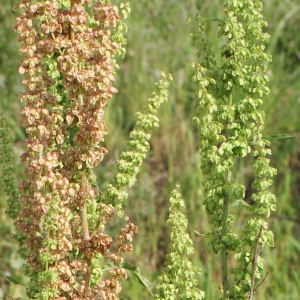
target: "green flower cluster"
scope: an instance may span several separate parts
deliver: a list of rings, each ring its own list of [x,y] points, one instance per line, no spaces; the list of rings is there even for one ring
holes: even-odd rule
[[[204,299],[205,293],[195,287],[198,283],[196,279],[194,278],[196,274],[200,274],[201,272],[200,268],[195,267],[189,260],[187,256],[191,255],[194,252],[193,243],[187,231],[188,224],[188,220],[183,213],[183,210],[185,206],[180,192],[176,189],[174,189],[171,194],[170,203],[170,214],[167,222],[171,227],[171,241],[170,248],[171,252],[167,254],[165,266],[161,276],[158,278],[157,291],[153,299],[157,300],[198,299],[196,300]]]
[[[205,204],[209,219],[214,228],[207,249],[216,253],[221,252],[223,291],[223,299],[245,299],[247,293],[253,293],[255,279],[260,279],[263,270],[262,261],[256,249],[267,244],[273,246],[273,233],[267,229],[267,224],[263,217],[269,217],[271,210],[275,210],[275,196],[266,190],[272,183],[271,177],[276,174],[276,170],[268,165],[270,161],[266,156],[271,154],[270,143],[263,135],[265,113],[257,108],[262,102],[261,97],[270,92],[266,84],[268,79],[265,73],[266,69],[265,62],[270,61],[271,57],[264,52],[265,44],[269,39],[269,35],[262,30],[268,24],[263,20],[261,1],[245,0],[227,0],[224,6],[225,20],[218,20],[218,35],[227,38],[227,44],[221,47],[220,52],[223,63],[218,66],[211,44],[204,36],[206,20],[198,19],[199,31],[192,35],[192,39],[198,50],[199,62],[192,64],[197,71],[193,79],[198,82],[199,88],[198,94],[199,102],[194,120],[199,130],[202,161],[202,171],[204,176]],[[245,196],[245,188],[234,176],[236,158],[244,158],[249,154],[255,157],[253,167],[255,179],[252,185],[257,191],[251,197],[253,203],[250,205],[243,200]],[[229,212],[232,205],[237,206],[242,204],[258,216],[249,220],[246,224],[240,238],[230,229],[235,217]],[[236,252],[236,258],[241,264],[239,268],[233,269],[233,282],[229,284],[227,262],[228,251]]]
[[[161,74],[162,78],[159,82],[155,84],[155,89],[153,93],[152,98],[148,99],[148,104],[145,113],[136,112],[137,122],[133,130],[130,134],[130,139],[128,143],[132,150],[123,152],[120,156],[120,158],[117,162],[117,164],[119,171],[115,177],[115,184],[108,185],[106,192],[106,202],[112,205],[119,210],[119,213],[122,214],[122,203],[127,198],[128,194],[121,189],[126,186],[132,187],[135,182],[137,174],[142,163],[146,156],[146,155],[150,148],[149,141],[151,137],[150,131],[155,127],[159,127],[159,121],[157,114],[160,105],[168,100],[168,96],[169,94],[168,89],[172,76],[163,72]]]
[[[120,4],[120,8],[122,16],[122,18],[117,21],[115,30],[112,33],[111,40],[117,43],[118,43],[119,47],[116,51],[114,55],[114,56],[118,56],[122,58],[124,58],[126,51],[125,45],[127,44],[127,40],[124,35],[127,31],[127,26],[125,22],[122,20],[126,20],[131,11],[131,9],[128,2],[123,2],[121,3]],[[115,59],[114,62],[115,69],[119,69],[119,67]]]

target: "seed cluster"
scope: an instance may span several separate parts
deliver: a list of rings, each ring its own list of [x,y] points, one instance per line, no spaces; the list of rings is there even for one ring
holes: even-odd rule
[[[40,1],[22,0],[13,8],[23,10],[17,19],[15,29],[19,34],[19,41],[23,44],[19,52],[23,55],[18,72],[24,75],[23,83],[26,90],[19,95],[20,100],[26,104],[21,113],[28,137],[25,143],[27,150],[21,157],[22,163],[27,163],[26,178],[20,185],[22,208],[19,213],[16,224],[20,230],[24,244],[19,251],[27,262],[26,272],[30,277],[28,292],[29,298],[52,299],[118,299],[116,295],[122,289],[117,277],[126,277],[124,269],[115,267],[99,285],[91,284],[92,260],[99,254],[118,264],[121,260],[118,254],[113,255],[110,251],[113,239],[103,231],[91,228],[88,218],[88,211],[90,206],[94,207],[99,192],[93,182],[91,169],[97,165],[108,151],[101,145],[108,130],[103,117],[108,102],[118,90],[111,85],[115,78],[115,55],[125,53],[122,47],[125,42],[122,31],[127,30],[118,13],[118,8],[107,1],[87,1],[83,0],[59,1]],[[132,244],[119,246],[120,251],[132,251]],[[110,210],[104,206],[96,206],[94,213]],[[109,219],[108,214],[102,214],[102,223]],[[124,13],[129,11],[123,6]]]

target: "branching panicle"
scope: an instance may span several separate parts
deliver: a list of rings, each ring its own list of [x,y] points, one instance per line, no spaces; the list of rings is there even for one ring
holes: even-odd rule
[[[266,84],[267,80],[265,63],[271,60],[270,56],[264,53],[265,44],[270,37],[262,30],[267,24],[262,19],[262,1],[252,1],[227,0],[224,7],[226,18],[219,21],[218,35],[227,37],[228,43],[220,48],[220,53],[223,58],[223,64],[217,67],[210,43],[204,38],[205,20],[198,20],[199,32],[192,35],[192,39],[198,49],[199,61],[193,65],[197,69],[194,79],[199,85],[199,103],[194,121],[199,129],[200,141],[200,149],[202,157],[202,171],[205,177],[204,185],[205,191],[205,205],[210,221],[214,228],[211,239],[207,246],[209,250],[216,253],[221,252],[223,291],[222,299],[247,299],[249,294],[253,295],[255,279],[260,279],[263,270],[262,261],[257,250],[257,243],[261,247],[266,244],[273,245],[273,234],[267,228],[267,224],[263,218],[270,216],[270,210],[275,210],[275,196],[266,190],[272,183],[271,177],[276,174],[276,169],[269,167],[269,160],[265,157],[271,154],[268,141],[263,138],[264,121],[265,113],[257,108],[262,102],[261,97],[270,92]],[[234,157],[246,157],[249,153],[256,158],[253,166],[255,178],[252,186],[258,191],[251,196],[254,203],[250,206],[243,200],[245,196],[245,187],[234,178],[235,162]],[[240,239],[231,229],[231,225],[234,220],[230,207],[232,203],[236,205],[245,203],[249,210],[260,216],[247,221]],[[235,258],[242,264],[239,268],[233,269],[233,282],[229,282],[228,255],[230,251],[236,252]]]

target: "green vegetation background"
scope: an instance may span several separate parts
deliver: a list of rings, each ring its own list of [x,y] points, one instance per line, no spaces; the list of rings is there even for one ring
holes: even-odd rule
[[[170,92],[170,101],[164,105],[160,113],[161,127],[154,133],[151,143],[151,152],[142,168],[138,182],[130,193],[131,197],[125,204],[125,211],[139,227],[139,232],[135,240],[135,253],[128,259],[131,263],[140,267],[144,275],[154,282],[163,266],[168,243],[168,229],[164,223],[167,217],[169,193],[179,183],[186,203],[191,235],[195,246],[194,263],[202,267],[203,275],[199,277],[199,285],[206,293],[206,299],[213,299],[214,290],[221,284],[219,257],[205,252],[205,240],[194,234],[194,229],[202,233],[207,232],[209,228],[202,203],[200,160],[197,135],[191,121],[197,102],[194,95],[196,87],[191,78],[193,71],[190,65],[196,58],[189,36],[191,29],[187,22],[188,18],[194,18],[196,13],[206,17],[223,18],[222,0],[191,0],[187,1],[169,0],[130,0],[132,12],[128,20],[128,41],[126,58],[120,64],[121,68],[116,85],[120,92],[109,104],[106,114],[109,132],[105,142],[109,153],[97,170],[99,185],[104,187],[107,181],[112,179],[113,166],[121,151],[125,149],[127,137],[135,122],[135,112],[142,109],[151,93],[154,82],[158,79],[161,70],[171,72],[174,78]],[[264,109],[266,113],[266,134],[275,133],[289,133],[297,136],[292,140],[274,141],[272,145],[273,157],[272,165],[278,168],[274,191],[277,196],[277,211],[271,216],[270,225],[275,234],[276,248],[263,250],[268,276],[257,292],[257,299],[292,300],[300,300],[300,157],[299,144],[300,120],[300,0],[264,0],[264,15],[269,24],[268,31],[271,35],[271,41],[266,50],[273,56],[273,62],[268,65],[269,85],[272,94],[265,98]],[[14,148],[17,158],[23,152],[24,130],[20,127],[21,122],[19,114],[22,106],[19,102],[17,94],[22,90],[18,69],[19,59],[17,37],[13,30],[16,15],[12,10],[13,0],[2,0],[0,6],[0,110],[8,119],[14,141]],[[6,199],[0,190],[0,299],[7,299],[8,293],[26,299],[23,286],[10,283],[5,276],[13,276],[25,284],[20,269],[22,262],[17,256],[16,247],[11,238],[13,226],[4,213]],[[124,299],[151,299],[150,295],[133,277],[124,285]],[[249,164],[239,164],[239,176],[247,187],[251,188],[251,165],[249,160]],[[208,36],[216,47],[224,42],[216,37],[216,23],[211,23],[208,27]],[[237,228],[243,226],[244,215],[237,210],[238,215]],[[22,176],[22,167],[20,166],[20,179]]]

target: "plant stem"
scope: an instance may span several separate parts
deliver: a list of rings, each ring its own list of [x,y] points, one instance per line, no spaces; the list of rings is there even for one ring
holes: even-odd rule
[[[228,277],[227,258],[227,249],[225,245],[223,249],[221,252],[221,259],[222,273],[222,277],[223,289],[224,297],[226,297],[228,289]],[[222,220],[222,232],[221,230],[222,237],[226,236],[227,234],[227,222],[229,210],[229,198],[227,195],[224,199],[223,213]]]
[[[49,298],[49,280],[47,280],[46,283],[46,300],[50,299]],[[49,268],[49,262],[47,259],[46,264],[46,271],[48,274]],[[47,249],[47,255],[49,255],[50,249],[49,243],[48,242]],[[49,239],[50,231],[48,228],[47,235]]]
[[[253,251],[252,267],[251,284],[251,292],[250,299],[253,299],[254,290],[255,276],[255,271],[260,250],[259,249],[259,240],[260,240],[263,228],[262,224],[260,227],[260,228]]]
[[[85,203],[84,206],[82,208],[82,217],[83,235],[83,239],[86,240],[90,240],[89,229],[88,224],[87,207]],[[85,284],[86,292],[89,288],[90,280],[91,260],[87,258],[87,270],[85,274]],[[85,163],[83,167],[82,187],[83,192],[85,193],[86,189],[87,177],[86,172],[86,168]]]
[[[224,244],[224,248],[221,252],[221,258],[222,274],[223,292],[225,299],[227,294],[229,285],[228,282],[228,276],[227,255],[227,248]],[[229,207],[229,197],[227,194],[224,198],[223,210],[222,221],[222,228],[221,232],[222,238],[227,235],[228,229],[228,224],[227,219],[228,221]],[[233,97],[233,92],[231,92],[228,99],[228,106],[232,105]],[[228,172],[226,181],[230,181],[231,174],[229,173]],[[226,132],[226,138],[228,141],[228,135]]]
[[[89,240],[90,239],[88,225],[87,211],[86,204],[82,209],[82,216],[83,232],[83,237],[85,240]]]
[[[75,35],[74,30],[69,23],[69,30],[70,38],[73,44],[75,41]],[[75,2],[71,1],[71,5],[70,10],[72,12],[74,8],[74,3]]]
[[[87,211],[86,205],[84,205],[84,207],[82,209],[82,215],[83,233],[83,238],[84,240],[88,240],[90,239],[89,232],[88,224]],[[86,292],[89,288],[90,281],[91,265],[91,259],[87,258],[87,269],[85,275],[85,286]],[[85,173],[84,174],[85,176]]]
[[[87,270],[85,274],[85,286],[86,292],[89,288],[90,281],[91,267],[91,259],[87,259]]]
[[[84,204],[84,206],[82,208],[82,219],[83,233],[83,237],[85,240],[89,240],[90,239],[89,232],[88,222],[87,209],[86,204]],[[87,178],[86,171],[86,167],[84,163],[83,168],[82,185],[82,190],[84,194],[86,192]]]
[[[228,103],[229,107],[230,106],[232,105],[233,99],[233,92],[232,90],[229,96]]]

